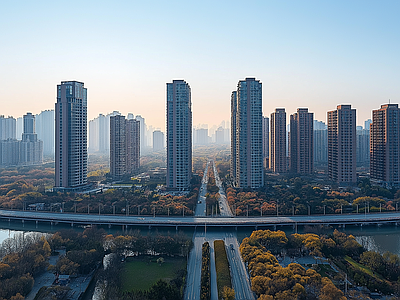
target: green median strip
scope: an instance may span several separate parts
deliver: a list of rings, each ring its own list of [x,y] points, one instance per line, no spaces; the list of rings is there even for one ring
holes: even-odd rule
[[[223,293],[224,287],[232,288],[230,271],[224,240],[215,240],[214,243],[215,263],[216,267],[217,279],[218,295],[219,299],[223,299]]]

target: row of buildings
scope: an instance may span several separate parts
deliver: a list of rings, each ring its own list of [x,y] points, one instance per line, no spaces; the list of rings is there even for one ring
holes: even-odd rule
[[[254,78],[247,78],[238,82],[236,90],[231,93],[231,175],[234,185],[239,188],[258,188],[264,185],[264,169],[268,168],[277,173],[313,174],[314,170],[315,141],[322,144],[327,136],[326,156],[329,176],[332,180],[342,184],[352,184],[356,182],[357,148],[362,148],[357,144],[364,139],[357,139],[356,110],[349,105],[340,105],[334,110],[327,113],[328,125],[313,121],[313,114],[306,108],[300,108],[290,116],[289,130],[286,130],[286,111],[282,108],[275,109],[269,119],[262,116],[262,83]],[[56,173],[55,188],[61,190],[76,191],[87,189],[87,91],[82,82],[66,81],[57,86],[57,102],[55,106],[55,157]],[[183,80],[175,80],[171,83],[167,83],[166,108],[167,116],[166,128],[167,154],[167,187],[171,190],[184,191],[189,189],[192,172],[192,133],[191,90],[189,84]],[[400,156],[399,152],[400,132],[400,111],[397,104],[385,104],[379,109],[373,111],[369,129],[364,135],[369,138],[370,167],[371,179],[377,183],[388,186],[398,186],[400,182]],[[140,167],[140,149],[142,134],[141,119],[130,114],[126,118],[117,112],[110,116],[109,140],[111,175],[117,179],[136,170]],[[43,145],[35,132],[35,117],[29,113],[24,116],[24,128],[18,151],[11,149],[7,152],[19,153],[19,159],[25,155],[25,161],[35,161],[38,153],[43,152]],[[13,121],[3,117],[0,122],[1,146],[13,140],[14,125]],[[158,138],[163,139],[161,130]]]
[[[35,116],[28,112],[27,114],[23,116],[23,131],[21,140],[16,140],[16,121],[13,117],[4,118],[4,116],[0,116],[0,166],[24,166],[41,164],[43,161],[43,141],[38,139],[38,137],[35,131]]]

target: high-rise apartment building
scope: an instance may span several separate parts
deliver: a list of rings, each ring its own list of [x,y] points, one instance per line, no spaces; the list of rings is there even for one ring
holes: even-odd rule
[[[64,81],[57,85],[57,102],[55,105],[56,134],[55,149],[55,189],[69,191],[79,191],[87,188],[87,90],[82,82],[72,81]]]
[[[328,125],[328,173],[331,180],[343,185],[349,185],[353,184],[357,181],[356,172],[356,110],[351,108],[351,105],[339,105],[336,110],[330,111],[327,113]]]
[[[370,128],[370,169],[371,181],[386,187],[400,187],[400,109],[398,108],[398,104],[387,104],[381,105],[381,109],[373,110],[372,114],[373,118]]]
[[[133,119],[127,119],[126,122],[126,140],[125,138],[126,144],[126,173],[131,174],[138,170],[140,166],[140,121]]]
[[[106,123],[111,121],[108,119],[112,116],[108,117],[103,114],[99,114],[97,117],[89,121],[89,152],[94,153],[107,154],[109,151],[110,124]]]
[[[110,174],[115,179],[120,179],[125,175],[134,173],[140,167],[140,122],[135,119],[125,119],[123,115],[110,116]]]
[[[314,120],[314,141],[313,139],[314,145],[314,161],[315,165],[320,166],[326,166],[328,161],[328,133],[327,126],[324,122],[320,121]]]
[[[167,119],[167,176],[166,180],[168,189],[172,190],[185,191],[189,190],[192,171],[192,122],[191,99],[191,90],[189,84],[182,80],[173,80],[173,83],[167,83],[167,97],[166,101]]]
[[[215,140],[216,144],[224,144],[225,139],[224,137],[224,133],[225,131],[223,127],[218,127],[218,128],[215,133]]]
[[[236,162],[237,144],[236,140],[237,136],[236,122],[237,116],[237,91],[233,91],[231,95],[231,153],[230,172],[232,181],[235,182],[236,178]]]
[[[32,113],[28,112],[27,114],[23,116],[23,126],[24,130],[22,136],[22,141],[20,142],[19,159],[19,165],[30,165],[41,164],[43,161],[43,142],[37,139],[37,135],[35,132],[35,117]]]
[[[263,117],[262,129],[263,147],[263,163],[265,168],[269,168],[269,129],[270,121],[268,117]]]
[[[141,153],[145,153],[147,150],[147,126],[145,122],[145,117],[144,119],[141,115],[137,115],[136,118],[140,123],[140,137],[141,135],[140,144],[140,149]]]
[[[164,145],[164,139],[165,141],[164,133],[159,130],[155,130],[154,132],[153,130],[153,150],[154,152],[164,150],[165,146]]]
[[[0,140],[15,139],[16,139],[16,119],[10,116],[6,118],[2,115],[0,117]]]
[[[55,115],[54,110],[45,110],[35,116],[35,126],[38,140],[43,140],[43,154],[46,156],[54,156],[55,136]]]
[[[357,126],[356,131],[356,143],[357,141],[356,150],[356,158],[357,166],[365,168],[369,168],[370,160],[370,132],[369,127],[368,125],[368,129],[363,129],[362,126]]]
[[[291,173],[306,174],[313,174],[313,165],[314,161],[313,154],[313,113],[308,112],[308,108],[298,108],[296,113],[292,114],[290,117],[290,150],[289,169]]]
[[[209,141],[208,130],[208,128],[197,128],[199,129],[194,129],[195,135],[195,144],[202,145],[207,145]]]
[[[287,172],[286,139],[286,113],[284,108],[276,108],[275,112],[271,113],[270,120],[270,169],[274,172],[279,173],[283,173]]]
[[[232,93],[231,102],[231,112],[236,116],[232,116],[232,155],[231,160],[235,160],[235,170],[231,176],[235,176],[234,181],[235,186],[239,188],[257,188],[262,187],[264,183],[263,157],[262,118],[262,83],[254,78],[247,78],[238,82],[236,93]],[[236,132],[235,138],[233,136]]]

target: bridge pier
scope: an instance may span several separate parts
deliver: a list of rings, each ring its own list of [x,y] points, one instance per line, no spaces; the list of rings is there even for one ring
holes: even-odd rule
[[[344,230],[345,228],[345,224],[344,223],[342,227],[343,227]]]
[[[24,226],[24,224],[25,220],[22,220],[23,228]]]
[[[111,224],[108,224],[108,228],[110,229],[111,228]]]
[[[150,226],[149,224],[148,229],[151,230],[151,225]]]
[[[274,231],[278,230],[277,229],[277,226],[275,225],[273,225]]]
[[[36,230],[38,227],[38,222],[37,219],[35,223],[37,224],[35,224],[36,226]]]
[[[258,230],[258,225],[256,225],[255,228],[255,230]]]
[[[178,231],[178,225],[176,225],[176,231]]]
[[[71,223],[71,227],[74,227],[74,223],[72,221]]]

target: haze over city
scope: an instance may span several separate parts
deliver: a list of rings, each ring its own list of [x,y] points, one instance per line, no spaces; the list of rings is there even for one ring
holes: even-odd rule
[[[308,107],[318,120],[326,121],[326,111],[334,109],[339,104],[350,104],[357,109],[357,123],[361,125],[371,116],[371,110],[379,108],[382,103],[398,103],[400,92],[398,81],[400,70],[398,29],[400,24],[397,14],[400,4],[396,1],[337,1],[333,2],[305,1],[258,1],[247,4],[238,1],[168,2],[159,1],[143,2],[120,1],[116,3],[100,1],[57,3],[49,1],[31,2],[3,2],[0,17],[2,46],[0,50],[1,80],[0,96],[3,114],[18,117],[29,111],[36,114],[45,109],[53,109],[56,98],[56,85],[63,80],[76,80],[84,82],[88,90],[88,120],[100,114],[118,110],[125,114],[129,112],[146,117],[146,123],[165,130],[165,84],[173,79],[183,79],[190,83],[192,91],[193,124],[217,125],[230,118],[230,94],[236,87],[238,80],[254,76],[263,83],[263,112],[267,117],[277,107],[285,107],[288,113],[294,113],[298,107]]]

